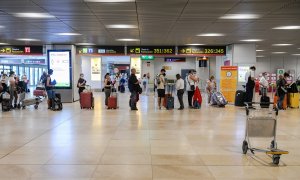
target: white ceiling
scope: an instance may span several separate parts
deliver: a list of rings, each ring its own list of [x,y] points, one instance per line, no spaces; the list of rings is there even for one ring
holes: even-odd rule
[[[274,51],[285,51],[291,54],[300,54],[300,46],[300,30],[274,30],[272,27],[288,25],[300,25],[300,0],[136,0],[136,2],[118,3],[88,3],[81,0],[0,0],[0,26],[4,26],[0,31],[0,42],[17,45],[30,44],[34,45],[51,44],[72,44],[85,42],[94,43],[98,45],[125,45],[125,42],[116,41],[116,39],[123,38],[127,38],[140,39],[140,42],[127,42],[127,45],[182,45],[190,43],[198,43],[210,45],[223,45],[235,43],[243,43],[239,40],[246,39],[263,39],[264,41],[257,43],[257,48],[265,50],[264,52],[259,52],[258,55],[268,55]],[[14,17],[12,14],[18,12],[42,12],[51,14],[56,17],[49,19],[27,19]],[[237,13],[253,13],[261,15],[261,18],[252,20],[225,20],[219,18],[225,14],[234,14]],[[108,29],[104,26],[112,24],[126,24],[137,25],[138,29]],[[197,37],[196,35],[202,33],[223,33],[227,35],[223,37]],[[58,36],[53,33],[72,32],[81,33],[83,36]],[[40,39],[42,42],[24,42],[16,41],[17,38],[29,38]],[[276,43],[289,43],[295,45],[286,47],[272,47]]]

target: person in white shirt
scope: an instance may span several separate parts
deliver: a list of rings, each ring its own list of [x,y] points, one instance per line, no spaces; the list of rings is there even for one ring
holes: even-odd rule
[[[184,81],[181,77],[180,74],[177,74],[176,77],[177,81],[176,82],[176,86],[177,94],[180,105],[179,109],[177,110],[183,110],[184,108],[183,98],[184,90]]]
[[[157,86],[158,100],[158,104],[160,110],[161,108],[162,102],[164,101],[165,95],[165,79],[166,73],[165,69],[161,69],[161,73],[160,74],[157,78]]]
[[[196,74],[196,71],[194,70],[190,70],[188,76],[186,78],[186,84],[187,84],[186,88],[188,92],[188,99],[189,107],[192,108],[193,108],[192,101],[192,97],[193,99],[195,88],[196,90],[197,83],[199,83],[199,79]]]
[[[217,89],[215,80],[214,76],[212,76],[207,80],[206,89],[208,99],[206,100],[208,100],[207,103],[210,104],[211,102],[211,98],[213,93],[216,92],[216,88]]]
[[[259,82],[260,86],[261,95],[264,96],[268,95],[267,94],[267,91],[269,84],[267,80],[266,81],[266,77],[267,73],[265,71],[262,75],[262,77],[261,77]]]
[[[254,79],[255,77],[255,70],[256,70],[255,66],[251,66],[249,70],[245,75],[246,87],[246,97],[245,102],[252,102],[253,96],[254,93],[253,93],[255,85]],[[249,106],[252,107],[252,105],[253,104],[249,103]]]
[[[146,74],[143,75],[142,83],[145,94],[146,95],[148,95],[148,79]]]

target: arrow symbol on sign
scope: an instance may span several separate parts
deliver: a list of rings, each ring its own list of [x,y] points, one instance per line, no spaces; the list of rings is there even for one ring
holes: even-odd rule
[[[1,49],[0,52],[4,53],[5,51],[5,49]]]

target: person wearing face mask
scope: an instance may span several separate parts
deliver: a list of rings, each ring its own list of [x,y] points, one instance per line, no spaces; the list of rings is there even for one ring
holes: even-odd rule
[[[267,91],[269,84],[266,78],[267,77],[267,73],[265,71],[262,75],[262,77],[261,77],[259,82],[260,86],[261,95],[264,96],[268,95],[267,94]]]
[[[157,81],[157,86],[158,100],[158,104],[160,110],[161,108],[162,102],[164,102],[165,94],[165,79],[166,73],[165,69],[161,69],[161,71],[158,77],[157,78],[156,83]]]
[[[86,83],[86,80],[84,78],[84,74],[82,73],[81,72],[80,77],[78,80],[77,86],[78,88],[78,92],[80,96],[80,93],[84,91]]]
[[[188,76],[187,75],[186,80],[188,95],[188,100],[189,108],[193,108],[192,99],[193,98],[196,87],[199,82],[199,78],[197,77],[196,72],[195,70],[190,70]]]

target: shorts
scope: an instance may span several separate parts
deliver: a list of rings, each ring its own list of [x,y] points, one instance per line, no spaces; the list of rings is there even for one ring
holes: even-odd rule
[[[160,98],[165,97],[165,89],[157,89],[158,97],[162,97]]]

